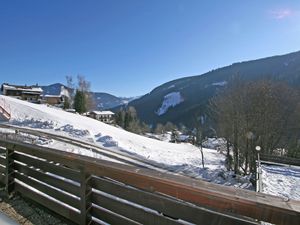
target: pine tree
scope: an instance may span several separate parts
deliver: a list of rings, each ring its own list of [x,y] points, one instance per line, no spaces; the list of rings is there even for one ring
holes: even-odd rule
[[[76,93],[74,99],[74,107],[76,111],[77,112],[81,114],[87,111],[86,102],[86,97],[84,92],[79,90],[76,90]]]

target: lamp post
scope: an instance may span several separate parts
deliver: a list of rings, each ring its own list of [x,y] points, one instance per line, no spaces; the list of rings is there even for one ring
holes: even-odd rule
[[[255,149],[256,150],[258,155],[256,156],[258,157],[257,160],[257,166],[256,181],[256,190],[257,192],[261,192],[262,190],[262,179],[261,181],[262,177],[261,176],[262,172],[260,159],[260,155],[259,154],[261,150],[261,147],[260,146],[256,146]]]

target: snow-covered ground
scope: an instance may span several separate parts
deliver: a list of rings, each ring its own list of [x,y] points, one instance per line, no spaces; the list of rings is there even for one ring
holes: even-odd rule
[[[161,141],[131,133],[119,128],[105,124],[96,120],[76,114],[69,113],[62,110],[47,106],[34,104],[4,96],[0,96],[11,108],[12,116],[11,120],[7,122],[3,121],[5,123],[42,130],[46,132],[68,136],[91,142],[99,146],[111,149],[115,151],[125,152],[140,158],[154,162],[174,172],[180,172],[195,177],[217,183],[236,186],[246,188],[251,188],[251,185],[246,178],[232,178],[231,174],[227,172],[224,165],[225,157],[217,151],[212,149],[203,149],[204,153],[205,168],[202,168],[202,160],[199,148],[187,143],[177,144]],[[67,151],[71,151],[80,154],[97,157],[96,154],[79,149],[69,149],[65,144],[54,141],[48,141],[42,140],[44,145]]]
[[[10,121],[0,121],[2,123],[6,123],[23,127],[35,129],[83,140],[111,150],[124,152],[139,158],[153,162],[171,171],[181,173],[216,183],[250,189],[253,188],[250,183],[248,177],[233,177],[231,172],[227,172],[224,165],[225,158],[221,151],[214,150],[217,148],[220,150],[220,146],[224,145],[224,139],[208,139],[204,144],[207,148],[203,149],[204,154],[205,168],[202,167],[202,160],[199,148],[187,143],[177,144],[169,143],[170,134],[158,135],[153,135],[149,138],[128,132],[124,130],[81,115],[69,113],[59,109],[45,105],[38,105],[0,95],[0,101],[4,101],[10,108],[12,114]],[[263,164],[263,192],[284,197],[300,200],[300,168],[294,167],[267,166]],[[111,160],[87,149],[69,145],[65,143],[54,140],[42,139],[35,140],[36,144],[47,146],[62,150],[97,158],[101,158],[105,160]]]
[[[263,191],[262,192],[282,197],[289,198],[300,201],[300,167],[292,166],[269,165],[263,164],[262,167],[262,187]]]

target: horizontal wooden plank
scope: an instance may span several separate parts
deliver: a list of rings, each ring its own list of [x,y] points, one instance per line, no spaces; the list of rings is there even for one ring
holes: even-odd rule
[[[74,184],[60,179],[54,176],[52,176],[41,171],[35,170],[37,169],[30,168],[17,162],[14,162],[14,169],[20,172],[21,173],[27,174],[27,175],[35,178],[50,185],[54,186],[60,189],[70,193],[74,195],[79,196],[79,193],[80,187]]]
[[[6,142],[7,147],[30,154],[36,154],[44,155],[47,159],[59,162],[76,169],[84,168],[86,172],[98,176],[106,176],[110,178],[147,191],[154,192],[160,192],[198,205],[207,207],[224,212],[230,212],[250,217],[267,222],[279,224],[297,224],[300,219],[300,211],[299,202],[291,200],[287,202],[281,198],[268,195],[235,188],[218,185],[177,175],[167,174],[140,168],[132,167],[102,160],[91,158],[70,153],[64,153],[60,151],[39,146],[32,146],[29,144],[21,144],[11,140]]]
[[[6,143],[0,140],[0,154],[2,154],[6,152]]]
[[[6,171],[6,167],[0,166],[0,173],[4,173],[5,175]]]
[[[77,224],[79,224],[80,218],[80,213],[73,210],[50,199],[45,196],[41,195],[34,191],[16,182],[15,185],[15,191],[16,191],[21,194],[25,197],[30,199],[42,205],[56,213],[68,219]]]
[[[140,168],[138,169],[124,165],[116,165],[112,163],[94,164],[94,162],[90,162],[85,165],[86,171],[97,176],[108,177],[137,188],[151,192],[159,192],[185,201],[190,202],[202,207],[208,208],[222,212],[236,214],[271,223],[280,224],[293,224],[297,225],[300,220],[300,206],[298,201],[289,200],[287,203],[282,198],[240,189],[218,185],[186,177],[158,172]]]
[[[15,141],[9,140],[6,145],[7,147],[8,148],[30,155],[42,158],[47,158],[48,161],[54,161],[63,165],[76,169],[81,169],[82,167],[81,158],[91,158],[89,157],[83,156],[62,151],[39,146],[35,145],[31,145],[26,143],[21,143],[21,144]]]
[[[6,177],[4,173],[0,173],[0,183],[3,185],[5,185],[5,179]]]
[[[78,182],[80,181],[80,174],[79,172],[65,167],[55,165],[52,163],[47,162],[49,161],[45,161],[35,158],[31,157],[27,155],[19,154],[18,152],[14,152],[13,155],[13,159],[26,164],[30,166],[34,166],[36,168],[42,169],[43,171],[58,175]]]
[[[262,154],[260,154],[260,159],[263,161],[276,162],[274,163],[286,164],[291,165],[300,166],[300,159],[288,157],[272,155]]]
[[[15,178],[32,187],[42,192],[47,195],[52,197],[73,207],[79,209],[80,205],[80,200],[73,197],[51,187],[37,181],[26,176],[16,172],[15,175],[14,173]]]
[[[127,204],[123,201],[119,201],[115,198],[111,198],[105,195],[102,195],[98,193],[93,192],[91,197],[92,203],[93,203],[99,206],[115,213],[123,216],[137,222],[144,224],[165,224],[163,225],[172,224],[183,224],[177,220],[173,220],[155,212],[136,207],[130,204]]]
[[[4,166],[6,166],[6,160],[5,156],[0,156],[0,164]]]
[[[92,188],[94,188],[103,192],[108,193],[115,196],[158,211],[162,213],[171,217],[177,217],[183,220],[196,224],[205,222],[205,224],[210,225],[221,224],[225,225],[244,224],[244,225],[257,224],[256,222],[247,220],[245,219],[220,213],[193,205],[165,196],[160,195],[140,190],[114,182],[113,181],[97,177],[92,177],[91,184]]]
[[[100,207],[95,207],[94,205],[91,209],[91,212],[92,216],[96,218],[109,224],[113,224],[132,225],[136,225],[141,224],[120,215],[112,212]]]

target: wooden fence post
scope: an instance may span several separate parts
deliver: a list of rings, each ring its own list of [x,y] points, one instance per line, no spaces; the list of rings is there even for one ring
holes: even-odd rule
[[[6,171],[5,186],[5,190],[8,198],[14,189],[14,170],[13,166],[14,162],[12,156],[12,155],[14,152],[14,150],[7,147],[6,150]]]
[[[81,201],[80,205],[81,215],[81,219],[80,224],[82,225],[86,225],[91,224],[91,220],[92,220],[90,213],[90,210],[92,206],[91,201],[91,197],[92,189],[90,185],[91,174],[86,173],[85,168],[81,168],[81,172],[80,191],[80,197]]]

